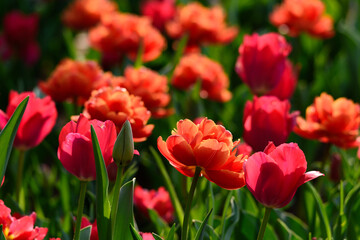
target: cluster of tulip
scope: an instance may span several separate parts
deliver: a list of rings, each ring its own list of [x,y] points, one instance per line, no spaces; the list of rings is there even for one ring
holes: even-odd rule
[[[296,42],[287,40],[286,35],[296,38],[303,33],[322,40],[335,36],[332,16],[325,14],[325,5],[319,0],[285,0],[280,6],[274,6],[268,19],[280,32],[244,35],[231,67],[244,84],[233,82],[229,72],[220,61],[213,60],[207,55],[219,46],[236,42],[240,33],[236,26],[227,26],[225,12],[221,6],[206,7],[197,2],[176,5],[174,0],[147,0],[141,2],[140,15],[120,11],[122,5],[109,0],[73,0],[62,13],[62,21],[68,46],[73,51],[48,72],[47,79],[37,83],[33,91],[10,91],[6,111],[0,110],[0,144],[7,147],[0,151],[0,178],[5,185],[13,176],[7,168],[7,163],[18,157],[14,198],[9,201],[0,200],[0,224],[5,240],[43,240],[47,234],[58,237],[51,240],[68,239],[72,232],[74,240],[85,239],[177,239],[176,234],[183,239],[231,239],[240,213],[248,211],[231,207],[232,215],[228,217],[228,205],[240,206],[240,193],[252,199],[251,195],[265,208],[264,215],[260,207],[256,222],[258,240],[269,234],[271,210],[287,207],[300,186],[327,173],[327,168],[316,166],[320,171],[306,171],[308,166],[300,137],[321,142],[329,148],[323,153],[324,163],[330,151],[330,143],[340,149],[358,148],[357,157],[360,158],[360,105],[345,97],[335,99],[323,91],[306,110],[305,119],[298,110],[291,112],[291,99],[298,86],[299,75],[302,69],[295,58],[290,59],[291,52],[296,50]],[[35,154],[31,149],[41,149],[51,133],[55,133],[57,140],[56,147],[47,142],[47,149],[57,150],[57,157],[66,172],[58,169],[60,178],[66,192],[71,184],[80,192],[76,210],[62,202],[61,219],[50,219],[35,227],[36,212],[26,215],[26,211],[39,209],[41,203],[27,204],[24,190],[26,157]],[[39,17],[15,11],[6,14],[0,39],[0,64],[19,58],[32,67],[41,57],[36,39]],[[155,162],[164,180],[158,190],[134,186],[135,181],[132,177],[144,170],[136,167],[143,158]],[[232,133],[226,128],[229,119],[216,112],[220,106],[225,109],[239,108],[239,98],[244,106],[241,121],[230,126]],[[337,236],[348,237],[355,233],[344,230],[344,188],[340,181],[340,216],[335,228]],[[162,54],[171,43],[173,47],[173,58],[160,72],[150,69],[167,53]],[[332,235],[322,202],[316,190],[308,183],[321,211],[321,220],[325,223],[326,237],[330,240]],[[190,225],[195,205],[208,214],[196,229]],[[290,236],[297,235],[286,221],[279,220],[281,227]],[[304,228],[309,236],[319,220],[314,212],[311,230]],[[197,194],[211,196],[207,203],[199,203]],[[287,142],[292,131],[298,135],[299,142]],[[71,226],[57,231],[50,229],[51,225],[67,225]],[[360,185],[348,193],[349,199],[360,190]],[[97,55],[97,59],[90,59],[81,49]],[[158,234],[146,227],[149,222],[157,227]],[[243,86],[243,98],[233,85]],[[70,184],[69,173],[80,180]],[[330,176],[341,167],[331,165]],[[158,151],[170,164],[164,165]],[[136,208],[137,225],[134,219],[133,204]],[[35,211],[44,219],[47,213]],[[184,205],[180,200],[179,194],[187,201]],[[234,131],[241,139],[233,140]],[[257,221],[263,216],[262,224],[258,227]],[[9,160],[12,146],[16,149]],[[82,37],[84,41],[78,44],[76,39]],[[319,192],[324,187],[319,180]],[[214,216],[222,211],[218,221]],[[57,168],[58,162],[50,164]],[[170,136],[168,127],[173,129]]]

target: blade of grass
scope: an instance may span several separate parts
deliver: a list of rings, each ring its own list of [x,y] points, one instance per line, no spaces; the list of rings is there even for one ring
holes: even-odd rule
[[[196,240],[202,240],[204,237],[205,227],[207,224],[209,218],[213,210],[214,209],[210,209],[210,211],[208,212],[196,234],[195,239]]]

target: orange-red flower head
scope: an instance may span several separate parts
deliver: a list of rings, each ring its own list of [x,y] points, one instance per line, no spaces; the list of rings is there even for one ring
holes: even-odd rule
[[[152,21],[153,25],[160,30],[163,30],[165,25],[167,21],[171,20],[174,16],[176,11],[175,5],[175,1],[173,0],[144,0],[141,4],[141,11],[142,15],[149,17]]]
[[[285,0],[281,5],[276,7],[270,16],[270,22],[281,29],[284,33],[287,33],[291,36],[298,36],[302,32],[306,32],[316,37],[323,38],[328,38],[334,36],[333,25],[333,19],[328,15],[324,14],[325,8],[324,3],[320,0]]]
[[[189,45],[213,44],[222,43],[227,43],[233,40],[236,36],[238,32],[237,27],[227,27],[225,21],[225,14],[223,10],[220,6],[216,6],[209,9],[198,3],[190,3],[186,5],[178,7],[174,20],[167,23],[166,29],[170,37],[177,39],[182,37],[185,34],[189,34]]]
[[[325,143],[332,143],[343,148],[350,148],[360,146],[360,137],[358,139],[360,122],[360,105],[344,97],[334,100],[333,97],[323,92],[320,97],[316,97],[313,104],[306,109],[306,119],[299,117],[297,119],[297,125],[293,131],[303,137],[311,139],[316,139]]]
[[[114,12],[118,9],[116,3],[108,0],[76,0],[65,10],[62,16],[62,21],[63,19],[64,24],[73,29],[79,30],[83,29],[87,29],[94,26],[100,22],[102,15]]]
[[[2,231],[4,235],[5,239],[18,240],[40,240],[44,239],[47,233],[48,229],[44,228],[34,227],[35,222],[36,218],[36,214],[34,211],[31,215],[18,218],[11,215],[11,209],[6,206],[2,200],[0,200],[0,225],[2,225]]]
[[[173,110],[164,108],[170,103],[171,98],[168,92],[167,77],[160,75],[156,72],[144,67],[138,69],[131,67],[126,67],[123,80],[119,85],[127,89],[130,94],[141,97],[141,99],[144,103],[146,107],[150,110],[153,117],[161,118],[172,114]]]
[[[220,64],[202,55],[193,53],[195,54],[189,54],[181,58],[180,62],[175,69],[174,74],[172,81],[172,85],[177,88],[181,89],[186,90],[192,87],[197,81],[201,81],[201,85],[200,96],[203,98],[208,98],[216,101],[225,102],[230,100],[232,96],[231,92],[227,90],[229,84],[229,80]]]
[[[60,101],[71,100],[73,101],[77,100],[77,103],[82,103],[89,98],[93,89],[95,89],[99,81],[102,76],[103,72],[100,67],[96,62],[92,61],[81,62],[68,59],[64,59],[56,68],[46,82],[40,82],[39,86],[41,90],[52,97],[56,101]]]
[[[195,172],[196,167],[200,167],[202,175],[219,186],[226,189],[235,189],[243,187],[245,183],[243,170],[242,166],[245,159],[242,155],[237,155],[236,147],[240,141],[233,142],[232,138],[232,134],[221,125],[217,125],[211,120],[205,118],[200,124],[196,125],[189,119],[181,120],[177,123],[177,127],[168,138],[164,142],[160,136],[157,142],[159,150],[170,163],[174,167],[181,173],[189,177],[193,177]]]
[[[145,107],[140,97],[132,95],[124,88],[117,87],[113,88],[109,87],[105,87],[98,90],[94,90],[91,96],[85,105],[84,115],[90,119],[97,119],[102,121],[109,120],[114,122],[119,132],[122,126],[126,120],[129,120],[133,133],[134,141],[138,142],[145,141],[146,139],[151,133],[155,125],[146,125],[151,115],[150,111]]]
[[[166,43],[164,38],[156,28],[152,26],[150,20],[145,17],[140,17],[135,15],[122,13],[105,14],[101,19],[101,24],[90,31],[89,35],[91,46],[105,54],[117,52],[123,55],[126,55],[133,60],[136,58],[141,43],[143,46],[143,52],[142,61],[147,62],[156,59],[161,53],[166,46]]]

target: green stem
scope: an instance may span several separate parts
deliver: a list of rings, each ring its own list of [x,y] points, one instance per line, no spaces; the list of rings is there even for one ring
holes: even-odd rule
[[[191,187],[189,192],[187,201],[186,206],[183,223],[183,227],[181,236],[181,240],[187,240],[188,232],[188,225],[190,218],[190,212],[193,198],[196,186],[200,176],[201,170],[201,168],[200,167],[196,167],[195,173],[192,182]]]
[[[123,172],[124,168],[123,166],[118,166],[117,174],[113,192],[113,198],[111,208],[111,221],[112,229],[111,227],[112,235],[112,237],[115,229],[115,223],[116,215],[118,208],[118,202],[122,180],[123,176]]]
[[[16,200],[18,204],[20,200],[20,192],[22,184],[23,171],[24,167],[25,154],[25,150],[19,150],[19,158],[17,175],[16,182]]]
[[[257,240],[262,240],[264,236],[265,231],[267,223],[269,219],[269,218],[272,208],[270,208],[266,207],[265,210],[265,214],[263,218],[263,219],[258,235]]]
[[[185,50],[185,48],[187,44],[189,36],[189,34],[185,33],[178,43],[176,51],[174,56],[173,65],[169,73],[168,74],[168,81],[171,81],[174,71],[180,60]]]
[[[134,65],[135,68],[137,69],[141,67],[142,65],[142,61],[144,50],[143,38],[141,38],[139,44],[139,46],[136,58]]]
[[[80,194],[78,204],[78,210],[76,218],[76,223],[75,227],[74,240],[79,240],[80,234],[80,229],[82,217],[82,213],[83,213],[85,197],[86,193],[87,181],[80,181]]]

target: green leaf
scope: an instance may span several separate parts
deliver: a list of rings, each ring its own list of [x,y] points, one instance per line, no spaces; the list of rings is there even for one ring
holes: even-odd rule
[[[4,234],[3,233],[3,229],[2,231],[3,226],[1,224],[0,227],[0,240],[6,240]]]
[[[240,218],[240,212],[238,207],[235,201],[235,199],[236,198],[232,197],[230,203],[232,211],[231,215],[226,219],[226,223],[230,223],[231,224],[227,227],[225,232],[223,233],[222,234],[224,240],[230,240],[234,229],[238,222]]]
[[[109,229],[108,227],[110,223],[110,203],[108,193],[108,188],[109,182],[107,173],[103,157],[101,151],[96,133],[92,125],[91,127],[91,134],[95,160],[96,170],[96,215],[99,237],[100,240],[105,240],[109,239],[108,235]]]
[[[334,230],[334,238],[337,239],[344,239],[345,228],[347,225],[347,219],[345,214],[344,213],[344,192],[343,181],[340,181],[340,200],[339,215],[337,218],[336,225],[335,223]]]
[[[331,227],[330,226],[327,214],[325,210],[325,208],[320,196],[316,190],[310,182],[307,182],[306,185],[312,194],[315,200],[317,210],[324,225],[326,230],[326,234],[328,239],[332,239]]]
[[[30,97],[26,97],[18,106],[15,110],[13,114],[6,125],[2,130],[0,134],[0,184],[2,180],[7,166],[13,143],[15,137],[22,117],[25,111],[29,98]]]
[[[174,187],[165,167],[160,156],[159,155],[152,146],[150,146],[150,150],[154,158],[156,163],[159,168],[162,175],[165,181],[165,185],[168,191],[178,219],[182,227],[184,216],[184,214],[183,209],[178,198]]]
[[[152,233],[153,236],[155,240],[163,240],[163,238],[155,233]]]
[[[304,239],[299,236],[287,226],[285,222],[284,223],[281,219],[277,219],[277,220],[279,223],[281,227],[286,234],[284,237],[285,239],[294,240],[292,239],[296,240],[299,240]]]
[[[143,239],[138,232],[131,223],[130,225],[130,229],[132,237],[133,240],[143,240]]]
[[[85,227],[80,230],[80,233],[79,240],[88,240],[90,239],[91,231],[92,226],[90,225],[86,227]]]
[[[166,240],[174,240],[175,238],[175,234],[176,224],[174,223],[171,228],[166,238]]]
[[[160,217],[156,211],[152,209],[148,209],[149,216],[151,220],[151,222],[155,225],[156,231],[157,232],[162,235],[164,235],[169,231],[169,227],[167,223]]]
[[[290,213],[282,211],[283,210],[274,209],[274,211],[279,219],[284,223],[285,223],[287,227],[302,239],[306,239],[308,236],[308,231],[309,233],[308,227],[303,221],[294,215]],[[281,228],[284,228],[282,227],[280,222],[278,222]]]
[[[344,211],[346,219],[348,219],[348,222],[345,227],[345,236],[347,236],[348,231],[348,227],[351,223],[351,215],[353,208],[353,207],[358,200],[359,198],[360,187],[360,183],[353,187],[347,195],[345,199],[344,206]]]
[[[225,225],[227,212],[230,204],[230,200],[232,199],[233,192],[231,191],[230,190],[224,203],[224,205],[222,215],[222,217],[221,224],[219,228],[221,232],[222,237],[225,230]]]
[[[68,51],[68,54],[71,59],[76,59],[76,47],[75,47],[73,38],[71,30],[68,28],[64,28],[63,33],[63,37],[65,41],[66,46]]]
[[[207,226],[207,222],[213,210],[214,209],[210,209],[210,210],[204,219],[201,225],[196,234],[195,239],[196,240],[200,240],[200,239],[202,240],[204,236],[204,232],[206,231],[204,231],[206,224]]]
[[[112,229],[113,235],[112,239],[131,239],[132,237],[131,232],[128,226],[131,224],[134,224],[133,207],[133,197],[134,191],[135,177],[134,179],[126,183],[121,187],[118,201],[118,205],[119,207],[115,215],[115,227],[116,228]]]

